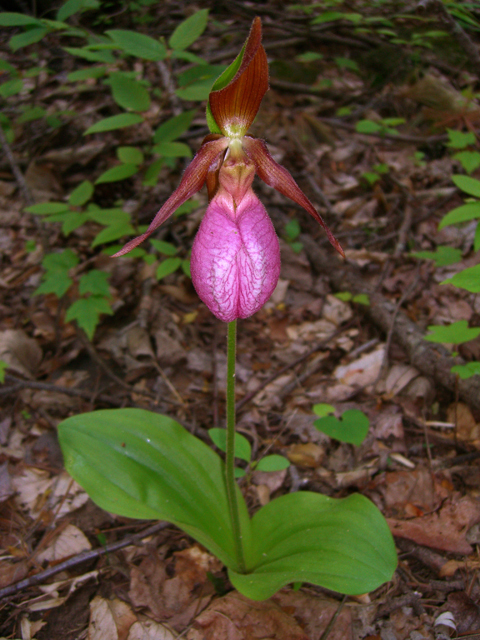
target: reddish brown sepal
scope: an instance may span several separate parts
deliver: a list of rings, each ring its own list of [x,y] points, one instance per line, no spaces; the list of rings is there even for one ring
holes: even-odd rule
[[[301,206],[323,227],[332,246],[345,258],[344,252],[338,241],[308,198],[302,191],[289,172],[275,161],[270,154],[264,141],[247,136],[243,139],[243,147],[247,154],[255,164],[256,172],[259,177],[267,184],[275,189]]]
[[[222,137],[207,142],[204,142],[186,170],[179,185],[172,195],[167,200],[158,212],[145,233],[130,241],[118,252],[112,256],[117,257],[124,255],[140,244],[149,236],[166,220],[173,214],[178,207],[200,190],[204,183],[210,166],[225,149],[228,145],[228,140]]]
[[[265,51],[261,43],[262,33],[260,17],[256,17],[253,21],[249,36],[246,42],[241,64],[236,74],[227,86],[219,90],[210,92],[209,102],[212,115],[223,134],[231,137],[244,135],[252,123],[259,109],[262,99],[269,87],[268,76],[268,64]]]

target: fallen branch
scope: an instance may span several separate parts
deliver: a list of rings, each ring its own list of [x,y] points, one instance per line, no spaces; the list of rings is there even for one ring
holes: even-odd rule
[[[396,304],[372,289],[363,281],[359,274],[359,270],[331,255],[331,251],[322,251],[317,244],[310,236],[302,234],[300,238],[309,259],[316,271],[327,274],[335,291],[348,290],[354,295],[365,293],[369,296],[371,305],[364,310],[375,324],[387,335],[391,330],[393,340],[398,343],[407,354],[411,364],[425,375],[433,378],[436,383],[454,393],[457,385],[460,398],[475,409],[480,410],[480,375],[459,381],[451,371],[452,366],[465,363],[460,357],[454,358],[443,345],[428,342],[424,338],[424,333],[418,325],[411,321],[403,311],[396,309]]]
[[[132,534],[122,540],[106,545],[101,548],[82,552],[56,565],[0,590],[0,600],[16,594],[25,589],[42,583],[51,577],[63,571],[69,570],[78,565],[101,557],[109,553],[112,553],[133,544],[138,544],[142,539],[150,536],[171,525],[167,522],[159,522],[140,533]]]

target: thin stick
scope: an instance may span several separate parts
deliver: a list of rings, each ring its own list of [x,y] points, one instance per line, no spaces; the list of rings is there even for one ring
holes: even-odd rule
[[[238,565],[238,571],[243,574],[246,568],[243,550],[237,495],[238,488],[236,484],[234,473],[235,441],[235,372],[236,350],[236,339],[237,321],[228,322],[227,355],[227,386],[226,403],[227,425],[226,450],[226,460],[225,471],[227,495],[234,540],[235,552]]]
[[[112,543],[101,548],[83,552],[56,565],[0,590],[0,599],[13,595],[27,588],[44,582],[49,578],[63,571],[68,570],[82,563],[92,560],[121,549],[133,544],[138,544],[142,539],[160,531],[171,525],[167,522],[161,522],[147,528],[142,532],[128,536],[122,540]]]

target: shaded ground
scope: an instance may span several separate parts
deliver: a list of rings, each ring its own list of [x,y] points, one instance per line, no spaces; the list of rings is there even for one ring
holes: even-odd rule
[[[255,474],[241,485],[252,512],[281,493],[306,489],[339,498],[360,490],[383,511],[396,538],[400,562],[393,581],[371,594],[349,599],[305,584],[298,592],[286,588],[266,603],[251,603],[230,590],[223,567],[173,526],[115,518],[97,508],[63,470],[55,426],[67,416],[99,408],[134,406],[170,414],[208,443],[207,430],[224,420],[225,329],[198,300],[189,278],[181,269],[158,281],[155,276],[160,257],[112,259],[91,243],[103,227],[89,221],[65,237],[60,225],[23,211],[32,202],[63,201],[84,179],[93,181],[116,162],[117,146],[147,147],[153,131],[163,122],[187,109],[197,109],[189,130],[178,139],[196,150],[206,132],[203,104],[180,99],[171,89],[189,62],[173,60],[167,78],[154,63],[143,63],[139,72],[160,90],[140,126],[82,137],[87,126],[119,111],[106,84],[91,78],[83,90],[65,83],[65,73],[82,68],[83,61],[65,54],[57,35],[12,53],[7,44],[12,32],[1,34],[7,61],[25,74],[35,53],[53,72],[36,75],[28,92],[2,97],[15,134],[0,167],[0,356],[9,366],[0,390],[0,494],[2,500],[0,586],[3,591],[0,631],[5,637],[43,640],[167,638],[320,638],[335,615],[328,638],[432,639],[455,624],[458,634],[480,632],[479,375],[462,381],[449,372],[452,364],[480,360],[479,337],[457,347],[424,341],[427,326],[466,320],[472,328],[479,325],[480,303],[472,293],[440,282],[479,261],[474,249],[475,222],[438,229],[440,218],[464,200],[450,177],[465,172],[455,155],[447,129],[476,133],[467,149],[475,152],[477,116],[475,61],[431,10],[426,27],[414,6],[404,7],[407,17],[398,19],[398,8],[339,7],[341,12],[372,18],[370,32],[348,18],[310,25],[314,13],[281,10],[281,3],[271,2],[257,9],[264,22],[264,41],[271,64],[271,86],[251,133],[267,140],[274,157],[288,168],[331,226],[346,251],[345,262],[335,256],[322,231],[303,211],[258,181],[254,187],[272,217],[282,245],[282,270],[279,286],[263,310],[239,325],[237,388],[239,430],[251,441],[254,460],[268,453],[283,453],[292,463],[287,471]],[[96,185],[94,203],[105,209],[122,206],[131,213],[133,223],[147,224],[178,182],[185,160],[167,159],[154,186],[144,186],[144,171],[122,181]],[[211,9],[209,26],[191,50],[212,64],[228,64],[242,45],[255,11],[244,3],[200,4]],[[65,322],[65,309],[79,296],[78,277],[92,267],[107,274],[113,316],[103,315],[91,343],[75,322]],[[347,409],[361,409],[371,422],[368,436],[359,448],[330,439],[315,428],[314,404],[333,404],[338,417]],[[80,257],[70,273],[75,283],[66,296],[34,295],[42,279],[44,254],[69,247]],[[168,36],[189,11],[179,2],[139,11],[152,19],[141,25],[125,9],[104,28],[140,29],[153,36]],[[185,259],[207,202],[203,191],[190,215],[173,218],[155,236],[176,246]],[[435,250],[439,245],[459,249],[459,262],[442,266],[411,256],[412,252]],[[45,119],[20,120],[26,104],[64,115],[60,127]],[[360,120],[378,124],[368,133],[357,133]],[[420,34],[430,46],[416,47],[411,34]],[[476,32],[471,30],[467,41],[477,49]],[[448,626],[433,625],[443,611]],[[425,33],[445,30],[439,41]],[[391,29],[400,41],[379,30]]]

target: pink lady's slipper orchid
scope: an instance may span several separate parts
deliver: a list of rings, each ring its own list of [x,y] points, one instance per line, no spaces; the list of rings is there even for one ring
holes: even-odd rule
[[[182,204],[197,192],[206,182],[210,202],[194,242],[191,259],[192,281],[199,296],[216,317],[226,322],[250,316],[260,309],[272,294],[277,284],[280,270],[280,252],[278,240],[272,223],[264,207],[251,188],[255,173],[267,184],[300,205],[314,217],[325,230],[332,245],[343,255],[341,247],[318,213],[287,170],[275,162],[269,153],[265,143],[246,134],[256,115],[268,87],[268,66],[266,54],[261,42],[261,20],[257,17],[253,22],[249,36],[242,51],[234,62],[216,82],[209,96],[207,114],[210,130],[217,132],[207,136],[184,174],[179,186],[161,208],[145,233],[127,243],[115,256],[125,255],[149,236]]]

